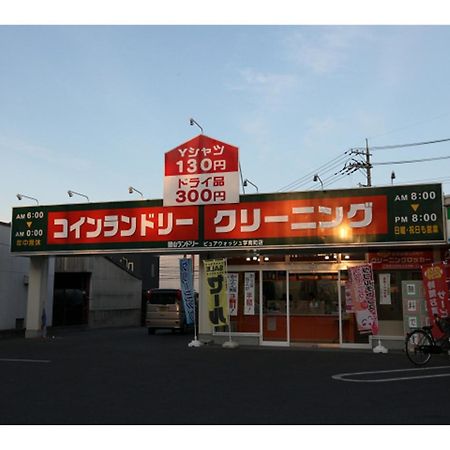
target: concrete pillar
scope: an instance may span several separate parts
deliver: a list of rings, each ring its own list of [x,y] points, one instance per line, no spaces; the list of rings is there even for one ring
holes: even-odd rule
[[[44,308],[47,304],[49,293],[53,291],[52,286],[49,290],[49,258],[45,256],[31,256],[30,261],[29,279],[27,305],[25,338],[35,338],[43,336],[42,319],[42,313]]]

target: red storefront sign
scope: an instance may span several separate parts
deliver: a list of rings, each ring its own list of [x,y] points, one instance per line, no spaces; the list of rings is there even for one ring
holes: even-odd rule
[[[444,263],[436,263],[434,264],[426,265],[422,267],[422,274],[428,314],[431,324],[434,324],[435,316],[436,315],[442,318],[450,316],[450,306],[448,288],[446,278],[446,268]],[[436,326],[433,326],[433,334],[438,336],[442,334]]]
[[[68,245],[73,244],[131,243],[136,242],[177,240],[175,241],[198,239],[199,227],[198,208],[194,207],[178,208],[154,207],[111,209],[48,212],[48,229],[47,240],[48,244]]]
[[[229,248],[239,250],[261,248],[278,248],[337,245],[375,246],[379,243],[392,243],[397,247],[417,243],[425,245],[446,243],[443,234],[441,187],[436,185],[394,187],[272,194],[242,195],[238,204],[214,204],[201,206],[164,206],[161,200],[38,206],[14,208],[11,235],[11,251],[23,254],[46,254],[67,252],[124,251],[131,249],[153,249],[209,251],[213,249]],[[432,260],[432,252],[406,251],[397,250],[393,252],[373,252],[371,261],[376,268],[415,268]],[[417,197],[419,190],[425,200],[417,207],[408,200]]]
[[[368,256],[369,262],[372,266],[374,270],[416,269],[420,269],[422,265],[431,263],[434,259],[432,250],[426,251],[394,251],[374,252],[370,252]]]
[[[205,240],[234,239],[271,238],[326,237],[336,236],[340,241],[358,242],[358,236],[385,234],[387,230],[387,204],[385,196],[366,196],[364,197],[346,197],[314,199],[285,200],[241,203],[237,205],[218,206],[216,205],[205,208],[205,226]]]
[[[199,135],[191,140],[173,149],[165,154],[164,199],[164,206],[175,206],[235,203],[239,203],[239,173],[238,148],[203,135]]]

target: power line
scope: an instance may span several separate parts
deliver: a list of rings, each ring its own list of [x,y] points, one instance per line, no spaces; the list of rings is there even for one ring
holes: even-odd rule
[[[373,166],[378,165],[390,165],[401,164],[414,163],[432,161],[438,160],[449,159],[450,157],[450,156],[444,156],[442,157],[428,158],[413,160],[395,161],[376,163],[372,163]]]
[[[277,191],[285,191],[292,190],[300,186],[308,183],[312,178],[317,173],[321,174],[326,173],[332,170],[341,165],[344,160],[349,158],[345,155],[340,155],[316,169],[297,179],[286,185]]]
[[[415,180],[410,181],[405,184],[431,183],[440,183],[445,184],[450,183],[450,177],[446,176],[447,177],[439,177]]]
[[[433,117],[429,119],[423,120],[417,122],[411,123],[402,127],[396,128],[384,133],[369,137],[369,139],[373,139],[400,131],[413,127],[439,119],[440,119],[449,115],[450,115],[450,113],[448,112],[447,112],[434,117]]]
[[[366,141],[366,147],[358,147],[352,148],[316,169],[284,186],[277,191],[292,191],[306,185],[312,186],[312,177],[316,174],[320,174],[324,187],[333,184],[345,175],[349,175],[355,172],[360,171],[367,175],[368,170],[374,166],[407,164],[449,159],[449,156],[411,160],[396,161],[373,163],[370,161],[370,157],[368,144]],[[450,138],[443,139],[403,144],[370,147],[370,150],[382,150],[404,148],[441,143],[450,141]],[[327,175],[342,164],[343,162],[345,167],[327,177]],[[358,159],[351,157],[352,155],[361,156],[366,155],[366,160]],[[315,186],[309,189],[314,189]],[[372,184],[368,182],[368,185]]]
[[[404,144],[399,144],[383,146],[372,146],[371,145],[370,150],[380,150],[393,149],[410,147],[417,146],[433,144],[439,143],[446,142],[450,141],[450,137],[445,139],[436,140],[430,141],[420,142]],[[350,150],[361,150],[366,149],[362,147],[358,147],[360,148],[355,148]]]

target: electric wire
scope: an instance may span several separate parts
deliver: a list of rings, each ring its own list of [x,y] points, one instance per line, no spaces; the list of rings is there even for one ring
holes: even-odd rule
[[[341,165],[349,157],[341,154],[333,159],[314,170],[299,178],[286,185],[277,191],[287,191],[292,190],[301,186],[308,183],[315,174],[323,175],[323,174],[333,170]]]
[[[318,168],[295,180],[281,188],[277,191],[292,191],[301,187],[310,185],[309,190],[317,189],[317,183],[311,180],[314,175],[319,174],[323,187],[329,186],[340,180],[343,176],[352,174],[357,171],[361,172],[365,175],[363,167],[367,162],[349,157],[359,151],[366,151],[367,147],[355,147],[336,157]],[[443,139],[419,142],[381,146],[371,146],[369,151],[376,150],[382,150],[406,148],[417,146],[436,144],[450,141],[450,137]],[[417,159],[411,160],[391,161],[375,163],[370,163],[371,167],[385,165],[394,165],[416,163],[448,159],[450,156],[443,156],[439,157]],[[344,163],[344,167],[339,171],[327,176],[331,172]]]
[[[438,177],[425,179],[413,180],[406,183],[408,184],[412,184],[431,183],[440,183],[445,184],[450,183],[450,177],[446,176],[448,177]]]
[[[450,156],[443,156],[441,157],[427,158],[412,160],[395,161],[391,161],[375,163],[371,163],[372,166],[387,165],[407,164],[412,163],[424,162],[448,159],[450,158]]]
[[[409,124],[398,128],[393,129],[384,133],[374,136],[369,137],[369,139],[372,139],[377,138],[391,134],[410,128],[437,120],[450,115],[450,112],[446,112],[437,116],[432,117],[428,119],[412,123]]]
[[[340,166],[342,163],[342,156],[340,156],[321,166],[317,169],[294,181],[279,190],[292,190],[300,186],[308,183],[312,178],[316,174],[322,174],[327,173],[335,168]]]
[[[314,173],[319,175],[321,181],[324,186],[330,184],[330,180],[335,177],[340,178],[341,176],[340,172],[335,172],[336,169],[341,166],[342,162],[338,164],[333,166],[328,169],[329,170],[323,171],[323,170],[319,172],[317,171]],[[312,176],[311,176],[305,180],[301,183],[294,186],[291,190],[304,186],[309,186],[307,185],[314,186],[310,189],[317,189],[317,182],[314,182]],[[330,176],[328,174],[331,172]]]
[[[428,145],[433,144],[439,143],[446,142],[450,141],[450,138],[446,138],[444,139],[429,141],[419,142],[403,144],[398,144],[382,146],[370,146],[370,150],[382,150],[393,149],[406,148],[416,146]],[[350,149],[352,150],[366,150],[366,148],[364,147],[357,147],[355,148]]]

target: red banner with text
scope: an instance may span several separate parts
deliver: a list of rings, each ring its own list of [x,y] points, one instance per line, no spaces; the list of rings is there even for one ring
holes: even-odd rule
[[[350,277],[350,287],[352,294],[352,299],[353,311],[355,314],[358,330],[361,333],[371,333],[377,336],[379,327],[378,322],[376,303],[375,288],[372,268],[370,264],[359,265],[348,269]]]
[[[425,295],[428,315],[431,324],[435,324],[435,315],[441,318],[450,317],[450,308],[449,295],[446,277],[446,264],[442,263],[436,263],[422,266],[422,272]],[[433,334],[436,338],[443,334],[437,327],[436,325],[433,325]]]

